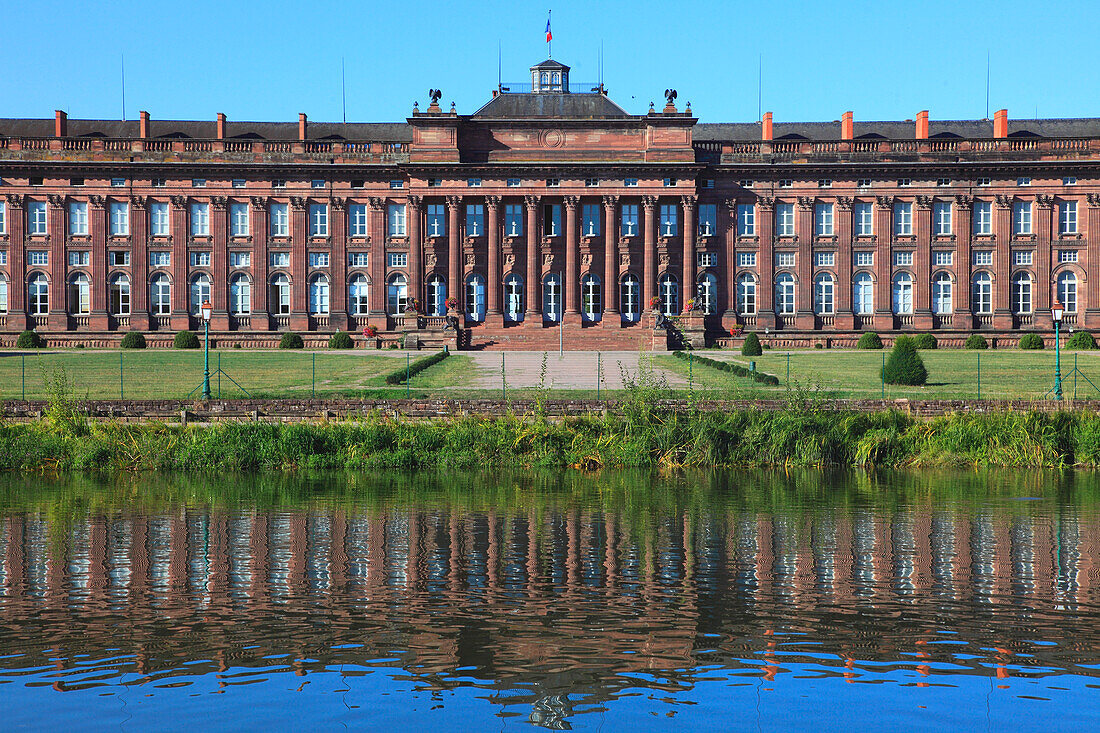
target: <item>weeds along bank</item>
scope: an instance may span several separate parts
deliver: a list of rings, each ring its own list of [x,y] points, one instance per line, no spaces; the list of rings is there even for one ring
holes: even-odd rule
[[[538,414],[456,418],[409,422],[373,415],[356,422],[276,424],[230,423],[184,428],[153,424],[89,423],[70,407],[52,405],[43,419],[31,424],[0,425],[0,470],[19,471],[112,470],[250,471],[316,468],[517,467],[642,467],[813,466],[826,465],[896,467],[931,466],[1091,467],[1100,465],[1100,417],[1084,412],[953,414],[924,421],[899,412],[861,413],[828,410],[794,404],[782,411],[758,411],[662,413],[641,399],[620,402],[621,414],[591,415],[552,421]]]

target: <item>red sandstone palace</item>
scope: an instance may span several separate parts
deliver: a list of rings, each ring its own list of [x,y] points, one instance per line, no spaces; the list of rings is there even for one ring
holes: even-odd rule
[[[563,337],[566,348],[663,348],[680,340],[727,342],[743,327],[787,345],[849,344],[863,331],[933,331],[950,343],[978,330],[996,337],[1051,329],[1050,307],[1056,298],[1065,306],[1070,327],[1100,329],[1100,119],[1011,120],[1003,109],[990,121],[935,121],[925,111],[904,122],[855,122],[851,111],[834,123],[773,123],[770,112],[758,123],[702,124],[667,89],[665,106],[632,116],[611,100],[602,85],[572,83],[568,66],[549,60],[531,68],[531,83],[500,86],[485,105],[468,116],[440,107],[438,90],[403,123],[273,123],[157,121],[143,111],[138,121],[13,119],[0,120],[0,343],[10,345],[21,330],[34,328],[52,343],[112,344],[127,330],[147,331],[157,345],[177,331],[197,327],[200,303],[213,303],[212,331],[219,342],[267,345],[289,329],[317,343],[335,330],[378,329],[380,340],[541,349]]]

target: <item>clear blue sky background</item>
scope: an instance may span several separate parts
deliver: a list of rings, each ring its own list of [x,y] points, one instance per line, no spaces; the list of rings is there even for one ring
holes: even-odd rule
[[[237,120],[295,120],[299,111],[320,122],[341,120],[341,57],[345,58],[347,121],[400,121],[409,114],[414,100],[427,105],[427,88],[436,87],[465,114],[487,101],[496,83],[498,40],[502,47],[504,80],[528,81],[528,67],[546,58],[546,9],[553,7],[553,57],[572,66],[574,80],[596,80],[599,44],[604,46],[604,79],[612,97],[631,113],[642,113],[671,86],[704,122],[757,120],[757,61],[763,53],[763,109],[774,111],[776,121],[829,121],[851,108],[858,120],[909,119],[925,107],[938,119],[980,118],[986,114],[986,50],[991,54],[990,110],[1008,107],[1011,117],[1100,117],[1100,43],[1096,43],[1100,0],[1061,0],[1055,3],[939,0],[751,3],[704,0],[683,3],[618,0],[611,2],[357,2],[155,2],[114,1],[110,4],[29,0],[5,8],[0,81],[0,117],[51,117],[57,107],[75,117],[118,119],[121,115],[121,58],[125,55],[127,120],[145,108],[156,119],[211,119],[220,111]]]

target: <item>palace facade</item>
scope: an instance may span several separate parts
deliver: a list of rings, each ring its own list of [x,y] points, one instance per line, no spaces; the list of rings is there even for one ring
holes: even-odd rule
[[[0,342],[9,345],[20,331],[32,327],[53,343],[112,344],[130,329],[149,333],[153,344],[167,343],[175,331],[200,328],[199,305],[212,302],[211,330],[220,343],[272,344],[288,329],[316,344],[337,330],[377,329],[377,340],[449,341],[463,347],[554,348],[665,348],[693,328],[708,343],[727,342],[742,328],[783,345],[850,344],[863,332],[932,331],[951,344],[976,331],[1014,340],[1023,331],[1051,332],[1051,304],[1064,304],[1069,328],[1100,328],[1100,119],[1011,120],[1003,109],[990,121],[935,121],[924,110],[907,122],[857,122],[849,111],[838,122],[800,123],[702,123],[667,90],[665,105],[631,115],[612,101],[602,85],[571,82],[569,66],[548,60],[531,68],[531,83],[503,85],[472,115],[441,107],[437,90],[402,123],[266,123],[153,120],[143,111],[138,121],[19,119],[0,120]]]

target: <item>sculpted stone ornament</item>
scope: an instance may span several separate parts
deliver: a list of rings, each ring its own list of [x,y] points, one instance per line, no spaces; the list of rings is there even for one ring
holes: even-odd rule
[[[851,211],[853,204],[853,198],[846,196],[841,196],[836,199],[837,204],[841,210],[846,211]]]

